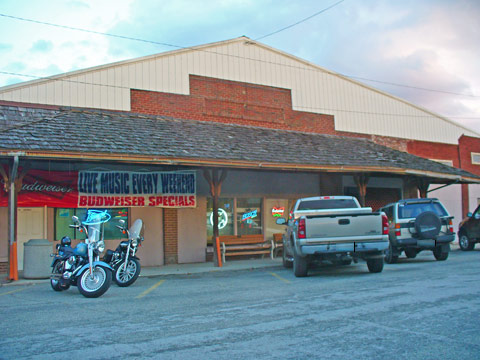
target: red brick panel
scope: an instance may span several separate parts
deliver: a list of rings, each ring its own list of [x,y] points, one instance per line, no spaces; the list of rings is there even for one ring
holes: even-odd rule
[[[272,87],[190,75],[190,95],[183,95],[131,89],[131,108],[132,112],[175,117],[175,118],[259,126],[263,127],[334,134],[334,116],[292,110],[291,95],[291,90]]]
[[[165,208],[163,216],[164,216],[164,260],[165,264],[174,264],[178,263],[178,226],[177,209],[173,209]]]
[[[471,153],[480,153],[480,138],[471,137],[462,135],[459,140],[459,153],[460,153],[462,169],[466,170],[477,175],[480,175],[480,165],[472,164]]]
[[[449,160],[453,161],[453,167],[460,167],[458,151],[458,146],[450,144],[429,142],[425,141],[409,140],[407,145],[407,149],[409,153],[425,158],[429,159],[442,160]]]

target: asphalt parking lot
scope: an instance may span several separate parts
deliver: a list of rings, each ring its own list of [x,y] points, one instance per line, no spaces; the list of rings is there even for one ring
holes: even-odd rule
[[[480,284],[480,250],[466,253],[456,250],[445,263],[435,261],[431,252],[422,253],[415,259],[401,258],[398,264],[386,265],[382,273],[370,274],[363,262],[346,266],[323,266],[314,270],[308,278],[295,278],[290,270],[279,267],[251,270],[141,278],[129,288],[120,288],[114,285],[99,299],[86,299],[75,288],[59,293],[53,291],[47,281],[33,285],[0,287],[0,359],[45,359],[65,357],[71,359],[135,359],[140,358],[163,359],[346,359],[480,359]]]

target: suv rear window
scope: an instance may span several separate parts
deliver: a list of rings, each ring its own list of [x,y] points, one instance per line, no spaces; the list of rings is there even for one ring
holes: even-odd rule
[[[427,203],[421,203],[403,204],[399,204],[398,209],[398,218],[402,219],[409,218],[415,218],[421,213],[429,211],[433,212],[439,216],[446,216],[448,215],[446,211],[443,206],[439,203],[435,202]]]
[[[358,208],[357,204],[354,200],[350,199],[323,199],[321,200],[309,200],[300,202],[299,206],[298,206],[297,210],[312,210],[333,209],[354,208]]]

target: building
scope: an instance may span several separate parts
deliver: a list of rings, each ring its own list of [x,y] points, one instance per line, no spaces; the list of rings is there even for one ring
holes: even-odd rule
[[[143,218],[147,227],[145,245],[140,254],[144,265],[205,261],[207,240],[212,232],[212,194],[217,194],[222,212],[220,232],[224,234],[261,233],[267,238],[281,230],[275,225],[274,217],[286,212],[296,197],[310,195],[353,194],[375,209],[393,200],[427,194],[441,199],[458,222],[466,212],[473,209],[480,198],[480,135],[432,112],[385,93],[244,37],[232,40],[135,59],[0,88],[0,170],[4,184],[11,184],[11,170],[17,169],[18,211],[17,237],[20,269],[22,265],[21,244],[31,238],[45,237],[53,241],[68,231],[67,224],[72,214],[81,214],[86,207],[110,207],[115,217]],[[7,207],[9,195],[3,190],[0,197],[0,263],[7,263],[10,214]],[[119,237],[109,229],[107,247],[112,248]]]

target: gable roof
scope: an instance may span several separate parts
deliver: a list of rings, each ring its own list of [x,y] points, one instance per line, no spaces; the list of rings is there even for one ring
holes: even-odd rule
[[[242,36],[229,40],[195,46],[89,68],[0,88],[0,100],[55,105],[130,111],[130,89],[136,89],[189,95],[188,74],[291,89],[293,110],[335,115],[335,130],[428,141],[456,144],[461,134],[480,138],[480,134],[458,123],[412,103],[287,53]]]
[[[13,152],[19,152],[25,157],[57,159],[84,159],[194,166],[213,166],[235,168],[292,170],[299,171],[368,172],[376,173],[425,176],[438,183],[461,182],[480,183],[480,177],[471,173],[380,145],[365,139],[245,126],[175,119],[171,118],[101,110],[90,110],[70,108],[42,109],[0,105],[0,156],[8,156]]]

